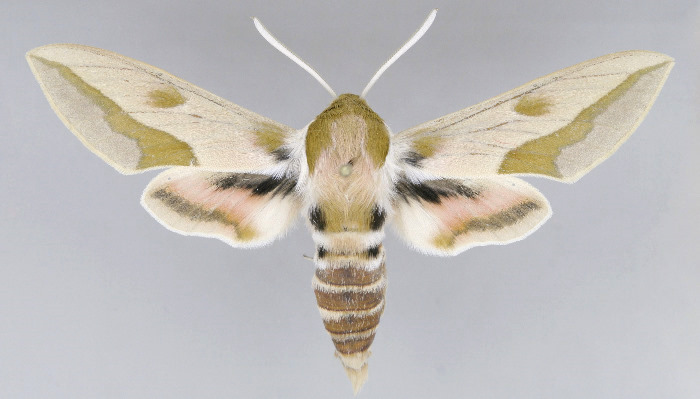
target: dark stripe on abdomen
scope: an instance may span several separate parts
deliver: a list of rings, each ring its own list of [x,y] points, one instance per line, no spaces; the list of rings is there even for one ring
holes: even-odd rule
[[[384,300],[386,288],[386,271],[384,263],[384,248],[379,245],[349,253],[335,253],[329,250],[319,251],[319,255],[323,254],[323,263],[319,263],[313,280],[313,285],[319,309],[326,329],[330,334],[336,349],[341,354],[348,355],[367,351],[375,337],[375,331],[384,308]]]

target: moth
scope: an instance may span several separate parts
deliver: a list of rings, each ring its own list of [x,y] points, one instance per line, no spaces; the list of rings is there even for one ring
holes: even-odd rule
[[[54,44],[28,51],[28,63],[55,112],[84,145],[121,173],[128,175],[167,167],[147,185],[140,202],[155,219],[169,229],[182,234],[219,238],[234,247],[261,247],[284,234],[300,213],[306,218],[317,248],[313,260],[317,268],[312,280],[320,315],[356,393],[365,384],[370,348],[384,307],[387,282],[383,241],[386,222],[390,222],[410,246],[425,254],[452,256],[474,246],[515,242],[532,233],[552,215],[548,201],[537,189],[516,176],[534,175],[572,184],[612,154],[632,134],[650,109],[674,64],[672,57],[651,51],[627,51],[602,56],[550,74],[481,103],[394,134],[363,98],[382,73],[426,32],[436,15],[434,9],[419,30],[378,70],[361,95],[335,93],[318,74],[271,35],[256,18],[254,23],[265,39],[313,75],[333,95],[333,102],[306,126],[297,130],[259,115],[216,96],[153,66],[101,49],[73,44]]]

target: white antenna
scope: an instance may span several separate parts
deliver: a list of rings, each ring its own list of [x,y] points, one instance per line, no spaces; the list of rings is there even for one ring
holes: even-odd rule
[[[309,73],[335,98],[337,95],[333,90],[321,77],[317,72],[287,48],[268,31],[256,17],[252,17],[256,28],[266,41]]]
[[[429,14],[425,21],[422,25],[406,43],[387,61],[381,66],[364,89],[360,97],[364,98],[368,92],[380,77],[392,64],[421,38],[427,31],[436,17],[437,9],[433,9]]]

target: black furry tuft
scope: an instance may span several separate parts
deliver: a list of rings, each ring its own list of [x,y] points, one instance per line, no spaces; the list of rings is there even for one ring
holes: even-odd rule
[[[309,215],[309,219],[311,223],[317,231],[323,231],[326,227],[326,223],[325,218],[321,210],[317,205],[311,208]]]

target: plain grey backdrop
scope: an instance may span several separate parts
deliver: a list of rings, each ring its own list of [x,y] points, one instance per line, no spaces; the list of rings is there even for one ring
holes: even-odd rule
[[[321,73],[338,92],[359,92],[378,67],[415,31],[432,7],[441,9],[429,33],[382,77],[366,99],[396,132],[479,102],[552,71],[611,52],[638,48],[663,52],[676,58],[676,66],[646,121],[616,154],[574,185],[529,178],[551,201],[555,216],[528,239],[510,245],[475,248],[453,258],[434,258],[411,251],[390,230],[386,242],[389,279],[387,306],[373,347],[369,380],[360,395],[365,398],[700,398],[700,184],[698,98],[700,9],[692,1],[388,1],[74,1],[4,1],[0,7],[1,78],[0,219],[0,398],[283,398],[352,397],[351,389],[318,314],[310,284],[314,266],[301,255],[313,253],[313,244],[302,222],[285,238],[259,250],[234,249],[217,240],[180,236],[162,227],[139,206],[140,193],[155,173],[123,177],[82,146],[52,112],[23,58],[26,50],[49,43],[72,42],[102,47],[153,64],[249,109],[299,129],[313,119],[332,99],[312,78],[262,40],[249,17],[258,16],[274,34]]]

